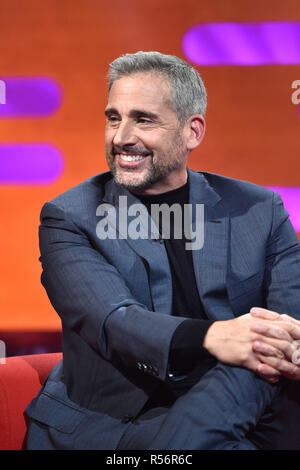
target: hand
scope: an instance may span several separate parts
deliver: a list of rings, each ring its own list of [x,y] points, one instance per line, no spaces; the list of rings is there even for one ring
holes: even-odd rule
[[[262,318],[261,317],[259,323],[270,328],[276,326],[282,337],[281,342],[272,338],[267,338],[267,343],[265,335],[255,331],[254,326],[257,325],[257,317],[253,316],[249,313],[230,320],[214,322],[208,330],[204,340],[203,346],[220,361],[228,364],[245,367],[256,372],[263,378],[272,383],[278,381],[280,375],[292,375],[296,373],[297,367],[285,358],[285,352],[290,345],[292,340],[288,332],[278,326],[278,320],[273,320]],[[259,350],[258,345],[263,346],[265,350],[255,351],[254,342]]]
[[[288,372],[283,372],[282,375],[293,380],[300,380],[300,321],[286,314],[279,314],[276,312],[261,308],[255,307],[251,309],[250,314],[255,318],[259,318],[265,320],[271,320],[279,323],[272,325],[263,324],[258,321],[252,328],[253,332],[258,332],[264,336],[264,342],[260,345],[255,342],[253,344],[253,351],[259,355],[260,360],[263,360],[268,365],[276,368],[276,359],[268,354],[268,345],[275,345],[281,343],[280,349],[285,353],[285,358],[298,367],[297,368],[296,372],[292,374]],[[289,340],[285,342],[284,336],[286,339],[288,332]],[[266,354],[263,358],[261,354]]]
[[[292,323],[297,326],[300,326],[300,321],[286,314],[280,314],[276,312],[266,309],[258,307],[253,307],[250,311],[251,315],[256,317],[257,318],[261,318],[270,320],[281,321],[286,321],[290,323]]]

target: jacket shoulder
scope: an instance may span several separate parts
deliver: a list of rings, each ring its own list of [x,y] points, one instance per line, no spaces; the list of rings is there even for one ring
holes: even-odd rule
[[[263,202],[272,202],[274,197],[274,192],[263,186],[247,181],[212,173],[203,172],[202,174],[208,183],[222,198],[230,207],[239,206],[250,206],[256,203]]]
[[[54,205],[65,212],[69,212],[73,213],[78,211],[82,213],[86,209],[92,207],[102,199],[105,192],[105,185],[113,178],[111,172],[109,171],[94,175],[65,191],[46,203]]]

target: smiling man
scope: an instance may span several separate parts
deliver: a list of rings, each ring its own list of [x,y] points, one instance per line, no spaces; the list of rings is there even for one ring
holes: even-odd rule
[[[300,335],[300,254],[298,241],[279,196],[259,186],[213,174],[193,171],[186,166],[189,154],[201,144],[205,131],[206,92],[198,71],[179,58],[154,52],[140,52],[119,57],[110,66],[108,101],[106,107],[105,152],[110,171],[92,177],[44,205],[41,213],[40,240],[43,285],[54,308],[62,319],[63,335],[63,360],[53,370],[37,396],[29,406],[28,449],[102,449],[106,450],[167,449],[272,449],[300,448],[295,429],[299,421],[299,402],[290,394],[300,377],[300,367],[293,360]],[[204,243],[193,249],[185,242],[198,224],[199,206],[204,207]],[[170,217],[168,231],[163,230],[166,216]],[[137,222],[130,219],[138,212],[142,215]],[[160,209],[153,218],[153,206]],[[134,221],[136,230],[130,230]],[[157,236],[153,237],[153,225]]]
[[[185,129],[179,122],[176,110],[172,104],[172,98],[170,85],[163,76],[156,74],[150,73],[139,73],[116,80],[110,91],[108,105],[105,112],[107,118],[106,135],[106,155],[108,163],[117,183],[133,191],[146,194],[156,194],[165,192],[181,186],[186,182],[187,176],[186,168],[188,152],[200,144],[199,137],[204,135],[205,123],[202,115],[194,116]],[[196,132],[195,138],[191,131]]]

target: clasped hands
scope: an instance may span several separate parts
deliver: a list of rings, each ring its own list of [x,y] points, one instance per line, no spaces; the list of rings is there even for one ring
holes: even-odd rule
[[[220,361],[229,364],[247,368],[255,372],[261,377],[271,383],[276,383],[281,375],[292,380],[300,380],[300,348],[300,328],[300,321],[284,314],[280,314],[263,308],[254,307],[246,314],[230,320],[216,321],[208,330],[203,345],[206,349]]]

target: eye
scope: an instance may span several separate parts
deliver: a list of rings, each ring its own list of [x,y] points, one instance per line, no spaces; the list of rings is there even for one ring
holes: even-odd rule
[[[138,123],[143,124],[150,124],[151,122],[149,119],[143,118],[142,117],[137,119]]]
[[[107,121],[112,124],[117,124],[119,121],[120,120],[119,117],[118,117],[114,115],[111,115],[107,116]]]

